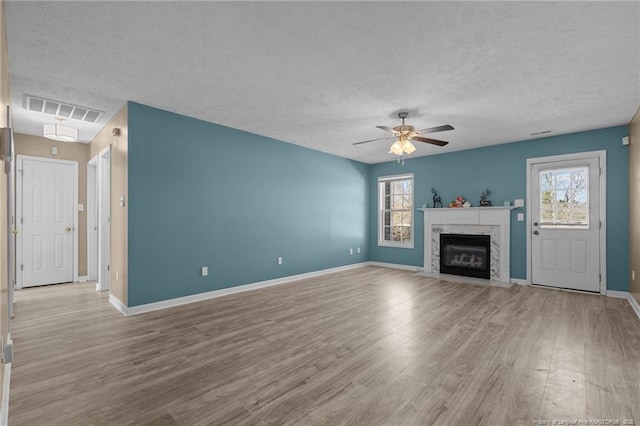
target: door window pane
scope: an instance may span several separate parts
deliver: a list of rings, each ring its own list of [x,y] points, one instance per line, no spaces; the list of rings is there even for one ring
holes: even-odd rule
[[[588,166],[568,169],[546,170],[539,173],[540,192],[539,196],[540,202],[539,209],[540,227],[553,228],[567,227],[588,229],[589,225],[589,184],[588,180],[589,172]]]

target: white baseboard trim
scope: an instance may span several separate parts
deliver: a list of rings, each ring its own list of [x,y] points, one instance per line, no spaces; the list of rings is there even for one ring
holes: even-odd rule
[[[82,283],[83,282],[87,282],[88,280],[88,276],[79,276],[78,278],[78,282]]]
[[[423,268],[418,266],[399,264],[388,263],[371,261],[370,262],[366,262],[367,265],[396,269],[407,270],[415,272],[418,272],[423,270]]]
[[[510,282],[519,285],[527,285],[527,280],[525,279],[521,279],[511,278]]]
[[[128,308],[116,297],[112,294],[109,294],[109,301],[122,315],[126,316],[130,315],[128,313]]]
[[[224,296],[253,290],[283,284],[332,273],[368,266],[369,262],[358,263],[311,272],[274,279],[217,290],[177,298],[131,307],[127,307],[110,293],[109,300],[112,305],[125,316],[131,316],[163,309],[174,307]]]
[[[633,309],[638,317],[639,319],[640,317],[640,305],[633,295],[629,293],[628,296],[628,300]]]
[[[627,298],[631,295],[627,292],[621,291],[607,290],[606,292],[606,296],[614,298],[629,299]]]
[[[614,298],[626,299],[627,300],[640,320],[640,305],[633,295],[631,293],[622,291],[607,290],[606,296]]]
[[[0,410],[0,425],[4,426],[8,425],[9,399],[10,385],[11,369],[12,363],[3,364],[4,373],[2,387],[2,398]]]

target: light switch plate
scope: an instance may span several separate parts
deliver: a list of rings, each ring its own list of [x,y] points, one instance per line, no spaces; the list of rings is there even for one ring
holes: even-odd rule
[[[120,196],[119,203],[120,201],[120,207],[124,207],[125,205],[125,198],[124,196]]]
[[[517,220],[520,221],[524,221],[524,213],[518,213],[517,216]]]
[[[203,277],[208,275],[208,267],[204,266],[206,267],[202,267],[201,272],[201,274]]]
[[[56,146],[52,146],[51,149],[51,154],[53,155],[57,155],[58,153],[58,148]]]
[[[82,204],[78,204],[78,211],[84,211],[84,205]]]
[[[524,199],[515,199],[514,204],[515,207],[523,207],[524,205]]]

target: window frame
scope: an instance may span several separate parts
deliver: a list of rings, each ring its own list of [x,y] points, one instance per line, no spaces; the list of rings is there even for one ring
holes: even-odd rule
[[[390,175],[378,177],[377,186],[378,184],[378,203],[377,207],[378,225],[378,246],[385,247],[402,248],[413,249],[415,240],[415,211],[414,207],[415,195],[415,180],[413,172],[408,174]],[[404,212],[409,211],[411,214],[411,222],[410,239],[402,242],[384,241],[384,214],[386,211],[397,212]],[[384,209],[384,184],[388,182],[404,181],[405,180],[411,180],[411,205],[410,209]]]
[[[578,166],[540,170],[538,178],[539,180],[539,204],[538,208],[540,220],[539,219],[540,228],[549,230],[560,229],[587,230],[591,228],[590,212],[591,206],[591,202],[589,194],[591,182],[589,178],[590,170],[589,166],[576,165]],[[551,173],[554,175],[553,184],[553,188],[547,191],[553,193],[553,202],[552,204],[553,210],[546,211],[552,211],[554,217],[559,216],[559,212],[557,200],[557,193],[563,191],[572,195],[580,191],[585,191],[587,195],[586,202],[586,222],[576,222],[574,218],[575,204],[569,204],[569,218],[572,222],[563,222],[558,219],[552,222],[544,221],[543,214],[544,210],[543,196],[541,195],[543,191],[542,179],[543,174]],[[583,169],[586,182],[586,186],[582,187],[573,187],[573,171]],[[569,181],[567,188],[560,188],[557,181],[558,174],[569,172]]]

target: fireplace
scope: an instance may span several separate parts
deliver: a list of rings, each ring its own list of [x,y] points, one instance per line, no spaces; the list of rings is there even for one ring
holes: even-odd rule
[[[490,269],[491,249],[491,237],[487,235],[451,234],[444,234],[440,233],[440,272],[443,273],[490,279],[491,275]]]

